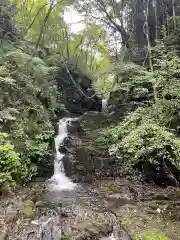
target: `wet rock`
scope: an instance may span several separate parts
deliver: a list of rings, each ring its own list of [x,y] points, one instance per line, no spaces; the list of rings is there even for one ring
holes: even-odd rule
[[[131,236],[129,234],[120,224],[116,224],[116,225],[113,230],[113,232],[111,236],[112,238],[110,239],[119,240],[132,240]]]
[[[112,240],[112,235],[109,236],[100,238],[100,240]],[[116,239],[115,238],[115,240],[116,240]]]
[[[71,124],[67,126],[68,132],[70,135],[75,135],[81,132],[82,131],[79,120],[78,118],[73,119],[75,120],[71,120]]]
[[[5,211],[7,219],[8,222],[15,221],[18,216],[17,217],[18,213],[19,209],[20,209],[19,204],[17,201],[8,201],[8,203],[6,205]]]
[[[54,112],[55,114],[55,118],[57,122],[60,118],[66,117],[70,117],[70,114],[67,110],[64,104],[60,103],[59,103],[58,107],[57,107]]]
[[[98,224],[97,219],[92,219],[92,221],[89,219],[80,223],[73,227],[73,228],[77,230],[78,232],[74,237],[73,239],[79,240],[92,239],[98,239],[101,237],[109,235],[112,231],[113,230],[113,226],[109,223],[99,223]]]
[[[47,201],[39,201],[35,203],[35,206],[39,208],[42,208],[49,207],[49,205]]]
[[[30,200],[28,201],[29,200],[23,202],[23,215],[24,213],[25,217],[30,218],[34,216],[34,208],[35,206],[33,201]]]
[[[62,235],[61,228],[60,226],[54,225],[53,227],[53,224],[50,224],[44,228],[42,234],[42,240],[47,240],[51,239],[56,240],[60,240]]]
[[[92,112],[90,111],[83,114],[83,115],[80,119],[80,123],[84,131],[85,132],[90,130],[91,131],[99,128],[106,125],[110,120],[109,115],[104,113],[98,112],[100,113],[96,112]]]
[[[113,233],[109,236],[107,237],[103,237],[99,239],[101,240],[131,240],[133,239],[129,237],[129,236],[125,231],[121,230],[121,231],[117,233]]]
[[[169,197],[167,193],[161,194],[163,193],[159,194],[158,193],[151,197],[151,200],[171,200],[170,195]]]
[[[62,235],[62,233],[60,223],[60,219],[57,215],[51,217],[47,216],[42,216],[37,220],[32,221],[31,224],[32,224],[31,229],[30,228],[28,232],[27,229],[26,229],[18,240],[26,240],[24,239],[31,240],[39,239],[44,240],[60,240]],[[30,232],[30,237],[29,235]]]
[[[57,72],[56,78],[59,89],[61,92],[60,102],[64,103],[66,109],[72,114],[77,114],[82,115],[84,112],[92,110],[93,111],[101,111],[102,106],[102,102],[100,98],[95,94],[95,92],[92,87],[92,79],[79,72],[79,70],[74,68],[75,67],[68,65],[69,72],[67,72],[67,69],[63,67],[59,69],[58,74]],[[73,83],[72,81],[73,78]]]
[[[113,228],[113,226],[109,224],[93,223],[95,224],[93,224],[85,229],[86,231],[87,237],[99,237],[106,236],[110,233],[112,232]]]
[[[11,203],[12,202],[8,203],[7,202],[6,213],[8,215],[15,214],[13,213],[17,211],[17,207],[16,202],[14,203],[15,202]]]
[[[136,164],[135,168],[139,170],[142,174],[142,181],[145,182],[150,183],[154,183],[160,186],[166,186],[164,187],[170,186],[179,187],[180,185],[180,172],[178,168],[169,161],[167,159],[165,162],[165,165],[163,161],[158,161],[157,163],[153,163],[153,164],[147,161],[141,161],[137,164]],[[171,174],[167,173],[167,166],[168,168],[168,172],[172,173]]]
[[[82,232],[80,233],[79,233],[75,235],[74,235],[73,239],[76,240],[84,240],[85,238],[84,233]]]
[[[123,196],[120,194],[113,194],[108,196],[107,196],[105,200],[103,201],[107,204],[108,208],[112,209],[120,207],[126,205],[134,205],[135,203],[134,201],[127,196]]]
[[[149,207],[156,210],[158,207],[157,203],[150,203]]]
[[[156,215],[160,213],[156,210],[158,209],[146,209],[146,212],[149,214]]]
[[[35,177],[33,181],[36,183],[43,183],[46,179],[47,181],[47,177],[36,177],[36,179]]]

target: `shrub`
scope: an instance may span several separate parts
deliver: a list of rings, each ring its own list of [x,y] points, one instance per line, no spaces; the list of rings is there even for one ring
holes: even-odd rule
[[[123,122],[117,125],[105,130],[100,135],[97,141],[100,141],[109,145],[109,150],[110,154],[115,156],[117,160],[118,171],[121,173],[128,173],[132,174],[133,168],[140,162],[144,162],[148,161],[158,167],[159,163],[161,165],[163,160],[167,161],[171,161],[171,163],[176,164],[178,163],[180,156],[180,139],[176,137],[173,133],[169,131],[164,127],[159,125],[154,121],[148,119],[147,109],[138,109],[133,113],[126,117]]]
[[[116,73],[118,77],[119,88],[125,88],[133,99],[143,102],[143,98],[139,97],[136,90],[143,90],[145,87],[148,91],[146,93],[148,105],[138,108],[130,109],[130,114],[126,116],[123,120],[119,120],[116,125],[111,126],[103,131],[99,131],[99,136],[96,141],[97,142],[106,145],[110,153],[116,157],[117,161],[117,168],[119,172],[128,173],[132,173],[134,167],[140,162],[148,162],[159,168],[162,166],[163,162],[170,162],[173,164],[179,164],[180,150],[180,139],[178,139],[180,126],[179,127],[180,116],[179,112],[180,106],[179,93],[180,83],[179,79],[180,73],[180,59],[173,50],[168,52],[164,44],[158,44],[153,50],[153,56],[154,71],[150,72],[139,66],[132,64],[128,64],[121,69],[117,69]],[[157,100],[152,97],[153,93],[157,93]],[[154,90],[152,92],[152,86]]]
[[[1,98],[0,103],[0,126],[1,132],[5,132],[9,133],[9,138],[14,146],[15,151],[17,152],[21,163],[22,175],[18,178],[17,182],[31,180],[32,177],[38,173],[42,173],[41,169],[45,166],[49,169],[46,165],[51,149],[52,137],[54,133],[54,127],[52,123],[53,111],[56,106],[57,90],[56,83],[53,76],[51,67],[47,67],[42,59],[28,55],[19,50],[13,50],[1,55],[0,60],[0,92]]]
[[[0,133],[0,189],[4,188],[8,188],[15,185],[19,178],[21,178],[22,171],[21,164],[19,156],[19,154],[14,150],[14,146],[12,144],[8,139],[8,135],[4,133]]]

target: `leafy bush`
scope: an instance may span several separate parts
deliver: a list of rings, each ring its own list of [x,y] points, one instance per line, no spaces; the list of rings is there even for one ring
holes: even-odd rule
[[[53,70],[51,67],[47,67],[45,63],[39,58],[28,55],[19,50],[13,50],[2,55],[0,59],[0,92],[1,98],[0,103],[0,131],[9,133],[9,138],[14,146],[15,150],[18,154],[19,160],[23,169],[21,177],[17,179],[17,182],[22,181],[28,181],[35,175],[42,172],[41,169],[47,165],[48,159],[51,152],[51,147],[52,137],[54,133],[54,127],[52,123],[53,116],[53,112],[56,107],[57,91],[56,83],[53,76]]]
[[[153,86],[152,88],[153,80],[153,76],[152,72],[147,71],[145,68],[132,63],[129,63],[120,68],[119,69],[117,64],[117,66],[114,70],[116,86],[117,87],[113,89],[116,91],[120,89],[127,93],[126,94],[127,101],[131,101],[139,99],[142,99],[151,100],[152,96]]]
[[[24,172],[25,169],[23,164],[21,164],[19,154],[15,151],[14,147],[11,142],[11,141],[8,140],[8,135],[4,133],[0,133],[0,167],[1,171],[0,176],[0,189],[5,188],[12,187],[10,186],[15,186],[16,182],[20,180],[21,178],[26,177],[26,174]]]
[[[163,159],[171,161],[172,163],[176,163],[179,159],[180,155],[180,140],[175,137],[174,135],[163,128],[155,124],[151,123],[144,123],[131,132],[125,137],[124,137],[120,143],[111,147],[110,150],[111,154],[115,154],[119,162],[118,164],[122,163],[123,166],[125,161],[125,168],[131,170],[133,166],[140,162],[149,161],[150,163],[157,164],[161,163]]]
[[[156,60],[156,64],[154,65],[155,69],[154,73],[155,85],[156,88],[158,93],[159,98],[171,99],[175,99],[180,97],[179,89],[180,87],[180,82],[179,78],[180,74],[180,58],[173,53],[174,52],[170,52],[157,59]]]
[[[119,172],[132,174],[133,168],[140,162],[149,162],[154,165],[158,167],[159,164],[162,164],[162,161],[165,160],[171,161],[171,163],[176,164],[179,162],[180,154],[180,139],[176,137],[173,133],[169,131],[164,127],[159,125],[154,121],[149,119],[148,113],[147,109],[138,109],[133,113],[132,113],[125,118],[124,121],[115,126],[111,127],[107,129],[102,132],[97,140],[98,141],[108,145],[110,154],[116,156],[118,169]]]

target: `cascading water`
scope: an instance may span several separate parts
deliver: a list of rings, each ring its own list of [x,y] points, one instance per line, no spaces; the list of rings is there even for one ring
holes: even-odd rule
[[[102,112],[106,112],[108,105],[108,98],[104,99],[102,99]]]
[[[64,119],[60,119],[58,125],[58,134],[55,138],[54,140],[55,142],[55,147],[56,153],[54,161],[54,174],[50,180],[50,182],[49,187],[51,191],[57,191],[68,190],[72,190],[74,187],[75,189],[76,184],[71,181],[66,175],[64,169],[63,160],[64,154],[60,153],[59,149],[60,147],[63,143],[64,139],[68,136],[67,129],[67,125],[71,122],[71,118],[62,118]]]

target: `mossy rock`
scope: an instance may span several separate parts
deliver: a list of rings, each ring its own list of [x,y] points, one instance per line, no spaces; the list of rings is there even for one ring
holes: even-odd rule
[[[61,240],[72,240],[73,238],[72,233],[70,229],[67,230],[62,232]]]
[[[105,236],[111,232],[113,231],[113,229],[111,225],[106,223],[105,224],[95,223],[91,225],[89,229],[88,227],[85,229],[87,233],[87,235],[90,239],[90,237],[93,239],[92,237],[101,237]]]
[[[113,229],[112,225],[105,222],[103,223],[99,222],[101,223],[94,222],[89,219],[90,220],[85,220],[85,221],[76,225],[76,229],[80,232],[81,232],[80,236],[82,237],[79,239],[91,239],[95,240],[100,238],[101,237],[106,236],[110,233],[111,233]]]
[[[3,232],[0,232],[0,240],[6,240],[7,238],[7,234]]]
[[[134,240],[168,240],[168,239],[164,234],[164,233],[158,230],[150,230],[137,234],[136,233]]]
[[[24,217],[30,218],[34,216],[34,208],[35,206],[33,201],[29,200],[25,201],[23,203],[23,214],[26,216]]]
[[[106,126],[106,125],[110,119],[108,114],[105,114],[101,112],[94,112],[90,111],[86,113],[81,117],[80,122],[80,123],[82,127],[85,132],[94,130],[100,128],[104,126]]]

